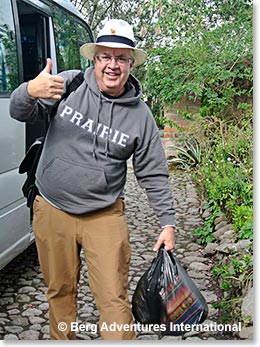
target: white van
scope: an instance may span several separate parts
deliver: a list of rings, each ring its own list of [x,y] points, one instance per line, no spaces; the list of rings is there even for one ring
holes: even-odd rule
[[[21,188],[27,176],[18,173],[18,167],[24,156],[26,151],[37,137],[42,136],[45,132],[46,125],[43,121],[32,124],[20,123],[10,117],[9,112],[9,101],[10,93],[21,83],[35,77],[45,66],[47,57],[51,57],[53,64],[52,73],[56,74],[61,71],[69,69],[78,69],[83,70],[91,63],[80,57],[79,48],[83,43],[93,42],[93,36],[91,30],[75,7],[73,7],[69,0],[1,0],[0,11],[0,270],[20,253],[29,246],[34,239],[30,224],[30,211],[23,196]]]

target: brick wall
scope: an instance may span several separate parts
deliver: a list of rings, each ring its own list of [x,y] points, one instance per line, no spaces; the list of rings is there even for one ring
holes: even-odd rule
[[[164,129],[164,145],[167,147],[175,142],[173,141],[181,138],[185,134],[185,130],[188,130],[191,125],[192,121],[190,121],[178,113],[179,110],[189,113],[193,114],[198,112],[201,104],[197,101],[191,100],[187,97],[183,97],[179,102],[165,108],[165,117],[175,123],[177,127],[171,127],[166,125]]]

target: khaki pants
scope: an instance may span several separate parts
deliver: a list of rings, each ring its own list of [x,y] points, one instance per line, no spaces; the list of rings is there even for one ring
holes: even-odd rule
[[[100,313],[99,327],[108,326],[113,323],[131,325],[133,321],[127,293],[130,255],[129,235],[124,213],[124,203],[122,199],[118,199],[116,203],[105,209],[84,215],[71,215],[55,208],[40,196],[37,196],[34,202],[34,216],[33,225],[40,264],[48,290],[47,294],[49,305],[50,335],[51,339],[60,340],[69,340],[76,339],[76,332],[70,330],[71,322],[76,322],[77,314],[77,287],[80,273],[80,249],[84,248],[89,277],[89,284],[98,309]],[[110,340],[128,340],[135,339],[135,333],[131,331],[109,331],[105,329],[100,332],[103,339]],[[57,325],[62,322],[67,324],[65,331],[60,331]]]

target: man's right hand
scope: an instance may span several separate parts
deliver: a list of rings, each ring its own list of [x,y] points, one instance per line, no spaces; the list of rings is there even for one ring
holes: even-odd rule
[[[48,58],[45,68],[41,72],[41,73],[32,80],[28,82],[27,89],[29,96],[36,98],[49,98],[57,100],[60,100],[62,95],[64,91],[64,81],[63,77],[56,75],[51,75],[52,63],[51,58]]]

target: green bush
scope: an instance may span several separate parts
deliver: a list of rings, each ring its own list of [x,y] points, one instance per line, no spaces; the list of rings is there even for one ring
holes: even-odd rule
[[[243,117],[230,120],[221,120],[215,116],[211,118],[196,117],[196,129],[193,129],[197,138],[200,132],[200,141],[202,149],[200,165],[196,166],[191,172],[193,179],[197,184],[202,198],[206,198],[211,214],[205,221],[204,225],[193,232],[198,243],[205,244],[213,241],[214,221],[220,212],[224,213],[236,232],[234,241],[246,239],[253,241],[253,135],[252,112],[250,108],[246,108]],[[241,305],[243,297],[253,281],[253,255],[252,242],[248,249],[231,254],[216,263],[213,269],[213,274],[219,285],[219,300],[212,305],[219,310],[219,321],[227,323],[241,321]],[[189,136],[193,137],[194,133]]]
[[[246,293],[248,288],[252,285],[253,277],[253,260],[251,254],[248,254],[239,252],[224,258],[217,263],[212,272],[214,276],[219,283],[219,296],[221,300],[214,302],[213,305],[221,314],[219,318],[220,322],[236,323],[241,320],[241,304],[243,297]]]
[[[212,119],[205,118],[197,119],[197,126],[202,132],[206,132],[207,136],[203,139],[201,164],[193,172],[193,177],[200,187],[199,191],[205,195],[210,204],[212,211],[220,209],[227,216],[228,220],[232,223],[237,234],[238,240],[242,234],[244,238],[253,239],[253,137],[252,113],[248,111],[240,122],[238,119],[235,124],[228,121]]]

